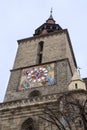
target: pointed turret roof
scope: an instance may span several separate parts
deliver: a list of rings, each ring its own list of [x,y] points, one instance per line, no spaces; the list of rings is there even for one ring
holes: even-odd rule
[[[83,81],[80,76],[79,72],[76,70],[75,71],[71,80],[74,81],[75,80],[79,80]]]

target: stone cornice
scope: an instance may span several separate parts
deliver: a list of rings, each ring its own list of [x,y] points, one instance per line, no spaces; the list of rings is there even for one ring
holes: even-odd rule
[[[64,59],[57,60],[49,62],[46,62],[39,64],[28,66],[16,68],[14,70],[14,68],[9,71],[13,71],[25,69],[27,68],[39,66],[47,64],[55,63],[65,61],[67,60],[69,63],[69,59],[68,58],[64,58]]]
[[[37,36],[39,35],[35,36],[34,36],[22,39],[18,40],[17,39],[18,44],[21,44],[22,42],[34,40],[40,38],[42,38],[54,35],[64,33],[68,32],[67,31],[67,29],[62,29],[64,30],[61,30],[53,32],[47,34],[41,35]]]
[[[59,94],[55,94],[53,95],[49,95],[35,98],[34,97],[31,101],[28,97],[28,99],[17,100],[8,102],[0,103],[0,111],[2,111],[6,110],[7,111],[12,109],[16,109],[20,107],[23,107],[32,106],[44,104],[57,101]]]
[[[17,100],[8,102],[0,103],[0,111],[10,111],[11,109],[15,109],[20,108],[27,107],[30,106],[28,107],[32,106],[41,105],[48,104],[56,102],[60,95],[61,96],[63,94],[71,94],[69,95],[73,94],[77,94],[75,95],[80,94],[80,97],[83,93],[83,95],[87,95],[87,91],[85,90],[70,90],[72,91],[68,91],[54,94],[50,95],[47,95],[35,98],[31,99],[28,98],[26,99]]]

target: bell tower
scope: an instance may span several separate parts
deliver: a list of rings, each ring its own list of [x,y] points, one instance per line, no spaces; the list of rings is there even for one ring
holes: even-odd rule
[[[17,53],[14,64],[12,71],[11,69],[11,74],[7,90],[4,101],[6,102],[9,101],[17,100],[31,97],[32,93],[36,92],[35,93],[36,96],[38,92],[41,96],[51,94],[63,92],[68,90],[67,86],[69,82],[76,67],[76,63],[72,47],[71,43],[67,29],[62,29],[62,27],[58,24],[56,24],[55,20],[54,20],[52,15],[52,11],[50,12],[50,16],[46,21],[46,22],[36,29],[34,34],[33,37],[26,38],[19,40],[18,41],[18,48]]]
[[[69,34],[67,29],[62,29],[62,27],[58,24],[57,24],[52,15],[52,10],[50,13],[50,17],[47,19],[45,23],[38,27],[35,31],[33,36],[31,37],[26,38],[18,40],[18,48],[13,67],[11,71],[11,73],[4,101],[0,106],[0,130],[48,130],[52,130],[52,127],[46,127],[47,123],[38,118],[41,113],[41,107],[44,105],[51,104],[51,106],[53,102],[57,101],[57,97],[62,93],[68,91],[68,85],[70,82],[72,76],[77,67],[76,62],[74,55],[73,50],[70,39]]]

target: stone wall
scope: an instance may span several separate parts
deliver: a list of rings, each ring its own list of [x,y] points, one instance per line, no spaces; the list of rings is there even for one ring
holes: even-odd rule
[[[18,90],[20,80],[21,76],[21,72],[20,68],[19,70],[12,71],[8,86],[7,91],[5,96],[5,100],[4,100],[5,102],[8,101],[20,99],[28,98],[32,91],[33,92],[34,90],[38,90],[41,94],[42,95],[46,95],[50,94],[63,92],[68,90],[68,88],[67,88],[72,76],[72,71],[71,71],[68,59],[63,60],[54,62],[53,63],[55,64],[54,75],[55,83],[52,85],[47,85],[39,86],[38,88],[38,86],[30,88],[23,90]]]
[[[73,55],[73,51],[71,47],[71,43],[69,38],[67,30],[62,30],[64,31],[58,31],[60,32],[53,33],[49,35],[45,35],[36,37],[34,37],[22,40],[19,41],[19,44],[17,53],[14,64],[13,69],[15,69],[27,66],[35,65],[37,64],[38,46],[39,42],[43,41],[44,43],[43,52],[42,63],[43,63],[59,60],[67,58],[69,59],[71,66],[73,72],[75,68],[75,63]]]
[[[47,104],[49,108],[56,108],[56,106],[58,111],[58,106],[53,104],[56,104],[57,102],[58,97],[63,95],[64,93],[59,93],[61,94],[48,95],[40,97],[34,98],[31,100],[27,98],[27,99],[20,100],[14,101],[3,103],[0,104],[0,130],[24,130],[26,129],[22,129],[24,125],[23,125],[27,120],[32,119],[33,121],[33,125],[36,130],[54,130],[55,128],[55,124],[54,126],[50,124],[45,120],[43,120],[39,117],[41,117],[43,113],[42,113],[44,106],[47,106]],[[73,91],[67,92],[64,94],[74,94],[73,96],[75,97],[76,95],[77,99],[81,99],[83,102],[83,98],[85,100],[87,98],[86,94],[87,96],[87,91],[77,90],[79,91]],[[81,127],[77,130],[83,130],[83,128]]]
[[[75,68],[75,63],[73,55],[71,46],[69,45],[71,44],[69,40],[67,30],[63,30],[63,31],[49,34],[51,35],[46,35],[35,37],[30,38],[22,40],[19,41],[19,44],[17,53],[14,64],[13,69],[11,72],[11,75],[9,80],[8,87],[6,92],[5,99],[4,101],[8,101],[20,99],[27,98],[31,92],[35,90],[39,90],[43,96],[44,95],[49,94],[62,92],[67,90],[67,86],[70,81]],[[35,86],[37,87],[26,89],[28,90],[19,91],[18,88],[20,82],[21,74],[22,69],[26,67],[33,66],[37,65],[38,44],[38,43],[42,41],[44,42],[42,64],[46,64],[51,62],[55,63],[55,84],[50,86],[44,86],[44,85],[41,87]]]
[[[57,94],[55,95],[51,95],[45,96],[38,98],[30,100],[28,99],[13,101],[0,104],[0,130],[22,130],[22,126],[24,122],[28,119],[32,119],[34,123],[34,128],[37,130],[44,130],[44,126],[45,127],[47,123],[45,120],[45,122],[38,117],[41,115],[42,108],[43,110],[43,105],[45,105],[49,103],[51,103],[57,101],[58,94],[57,96]],[[46,128],[45,130],[47,130]],[[49,130],[51,130],[50,128]]]

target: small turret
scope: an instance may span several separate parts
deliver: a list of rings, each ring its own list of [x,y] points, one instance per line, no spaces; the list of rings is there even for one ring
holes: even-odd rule
[[[46,34],[57,31],[62,30],[62,29],[59,24],[56,24],[54,18],[53,20],[52,12],[52,8],[50,12],[50,16],[46,21],[46,22],[36,29],[35,32],[34,36],[38,35],[42,35]]]
[[[86,90],[86,86],[85,83],[81,78],[77,70],[74,72],[74,74],[68,87],[69,90],[77,90],[82,89]]]

